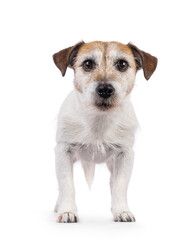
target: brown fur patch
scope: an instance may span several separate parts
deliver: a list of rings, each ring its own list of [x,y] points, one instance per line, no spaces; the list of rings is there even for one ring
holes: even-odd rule
[[[84,43],[85,42],[80,42],[75,45],[71,47],[64,49],[58,52],[53,55],[53,59],[55,64],[60,70],[62,74],[62,76],[64,76],[66,72],[66,70],[68,66],[73,67],[74,63],[75,56],[76,56],[78,51],[80,48]]]
[[[113,42],[109,42],[109,47],[111,44],[115,44],[118,50],[126,54],[130,55],[134,57],[132,52],[131,49],[126,45],[128,44],[123,44],[118,42],[112,41]]]
[[[111,50],[115,45],[116,49],[117,51],[118,49],[118,51],[128,55],[132,57],[131,58],[135,59],[133,58],[135,58],[133,53],[129,46],[127,44],[123,44],[118,42],[112,41],[113,42],[109,42],[109,52],[111,47]],[[134,68],[135,70],[136,73],[136,66],[135,61],[133,61],[130,67]]]
[[[135,58],[137,69],[138,70],[142,68],[143,68],[145,78],[146,78],[147,81],[151,76],[155,70],[157,66],[158,59],[155,57],[141,50],[134,45],[130,43],[128,45],[129,47],[132,51]]]
[[[100,69],[98,69],[97,72],[93,73],[93,76],[92,74],[86,82],[86,84],[87,84],[92,81],[101,81],[105,82],[105,72]]]
[[[59,216],[57,220],[58,223],[61,223],[62,221],[62,216]]]
[[[81,47],[78,53],[78,55],[83,55],[81,54],[89,53],[94,50],[97,49],[104,53],[102,54],[105,56],[107,47],[109,49],[115,46],[117,49],[118,50],[124,53],[132,56],[133,58],[134,56],[132,51],[128,45],[113,41],[111,42],[94,41],[89,43],[84,43]]]
[[[129,95],[132,90],[134,86],[134,84],[127,90],[126,95]]]
[[[121,82],[121,78],[118,75],[116,71],[113,67],[113,63],[112,65],[108,67],[106,63],[108,57],[109,60],[110,56],[110,51],[112,50],[116,50],[122,53],[130,56],[133,60],[132,62],[131,60],[130,67],[132,67],[135,71],[136,74],[136,65],[134,60],[134,56],[132,51],[128,46],[128,45],[113,41],[114,42],[107,42],[95,41],[93,42],[83,44],[78,52],[77,56],[80,56],[87,53],[88,54],[91,52],[96,51],[96,50],[101,52],[102,56],[101,60],[100,58],[99,68],[94,71],[90,77],[86,82],[87,83],[91,82],[92,81],[107,81],[107,79],[113,79],[117,81]],[[111,61],[113,60],[112,58]]]
[[[78,91],[81,93],[82,93],[82,90],[76,81],[74,83],[75,87],[77,90]]]
[[[97,41],[93,41],[95,42],[86,43],[82,46],[78,53],[78,55],[83,55],[81,54],[89,53],[94,50],[97,49],[98,49],[103,52],[104,52],[105,46],[105,42]]]

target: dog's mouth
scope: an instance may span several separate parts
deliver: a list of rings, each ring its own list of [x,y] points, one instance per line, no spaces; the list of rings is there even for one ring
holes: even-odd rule
[[[102,102],[104,103],[97,103],[95,104],[100,110],[105,111],[112,108],[114,106],[111,104],[106,103]]]
[[[107,99],[96,98],[95,103],[95,105],[98,109],[102,111],[106,111],[111,109],[115,107],[115,97],[109,97],[111,98]]]

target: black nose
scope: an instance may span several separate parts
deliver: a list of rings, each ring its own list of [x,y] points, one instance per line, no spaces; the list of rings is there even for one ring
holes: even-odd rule
[[[109,84],[100,84],[96,89],[96,91],[100,97],[104,98],[104,99],[108,98],[112,95],[113,95],[115,90],[113,86]]]

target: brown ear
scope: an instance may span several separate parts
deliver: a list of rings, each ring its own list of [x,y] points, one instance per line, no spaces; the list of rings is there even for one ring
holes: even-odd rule
[[[62,76],[64,76],[66,72],[67,67],[73,67],[75,59],[76,56],[79,49],[84,43],[83,41],[82,41],[73,46],[62,50],[54,54],[53,57],[54,62],[56,65],[60,70],[62,74]]]
[[[145,78],[146,78],[147,81],[151,76],[155,70],[157,66],[157,61],[159,60],[155,57],[139,49],[135,46],[130,43],[128,45],[131,49],[135,58],[137,70],[141,70],[139,69],[143,68]]]

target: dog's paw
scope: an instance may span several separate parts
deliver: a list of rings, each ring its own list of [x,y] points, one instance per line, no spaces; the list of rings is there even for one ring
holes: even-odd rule
[[[58,223],[74,223],[78,222],[78,218],[74,213],[70,212],[64,212],[63,214],[59,215],[58,219],[57,220]]]
[[[129,211],[125,211],[120,213],[115,213],[114,216],[114,221],[117,222],[134,222],[136,221],[134,215]]]

